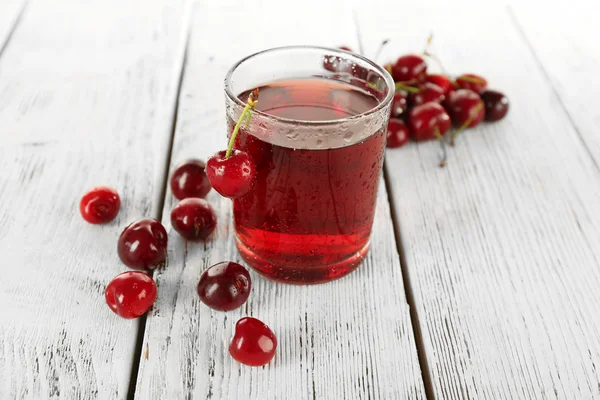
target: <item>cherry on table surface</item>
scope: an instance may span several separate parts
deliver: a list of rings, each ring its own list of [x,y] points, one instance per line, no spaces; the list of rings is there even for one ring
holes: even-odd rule
[[[447,96],[452,89],[453,91],[453,84],[451,80],[447,76],[438,74],[429,74],[425,77],[425,81],[435,84],[440,87],[444,91],[444,95]]]
[[[492,90],[484,90],[480,95],[485,105],[485,121],[496,121],[500,120],[505,117],[508,111],[509,107],[509,101],[507,97],[502,93],[498,91]]]
[[[444,135],[448,130],[450,128],[451,122],[450,118],[444,109],[440,104],[434,102],[430,102],[415,107],[409,112],[408,125],[411,136],[414,140],[419,141],[435,139],[439,139],[438,135]]]
[[[214,211],[207,201],[203,199],[190,197],[183,200],[171,210],[171,223],[174,229],[184,238],[191,241],[202,241],[209,237],[215,229],[217,222],[217,218]]]
[[[136,318],[144,314],[151,307],[155,300],[157,295],[157,288],[153,279],[145,273],[136,271],[131,271],[118,274],[107,286],[105,292],[105,299],[107,304],[113,312],[122,317],[127,319]]]
[[[387,128],[387,148],[397,148],[402,146],[408,142],[409,138],[409,130],[403,120],[395,118],[390,118]]]
[[[180,200],[190,197],[196,197],[201,198],[205,197],[210,190],[211,186],[205,171],[205,164],[202,160],[190,159],[180,164],[173,173],[170,180],[170,184],[173,195]]]
[[[408,54],[398,58],[392,67],[392,75],[395,82],[416,83],[422,82],[426,76],[427,66],[424,59],[420,55],[414,54]]]
[[[477,93],[480,93],[487,88],[487,81],[483,77],[473,74],[463,74],[456,78],[455,81],[458,86],[463,89],[468,89],[473,91]]]
[[[229,347],[229,351],[232,357],[237,361],[243,364],[251,366],[261,366],[265,365],[271,361],[275,354],[277,344],[277,340],[274,334],[269,327],[260,320],[250,317],[246,317],[239,320],[236,325],[235,334]]]
[[[203,272],[199,281],[197,289],[200,298],[204,304],[213,309],[220,311],[229,311],[237,308],[247,301],[251,288],[251,279],[247,270],[242,266],[234,262],[220,262],[210,267]]]
[[[118,254],[123,263],[131,268],[140,270],[151,269],[155,267],[166,259],[168,239],[167,232],[161,223],[154,219],[142,219],[132,223],[124,229],[119,238],[118,243]]]
[[[80,199],[80,211],[83,218],[88,222],[94,224],[100,224],[112,221],[117,215],[120,209],[121,202],[118,193],[112,188],[104,186],[99,186],[91,189]]]
[[[429,102],[434,102],[441,103],[445,100],[445,96],[444,91],[441,87],[434,83],[426,82],[420,88],[419,93],[409,94],[409,100],[412,106],[417,106]]]
[[[224,197],[232,198],[236,198],[244,195],[250,191],[254,184],[256,176],[256,166],[249,154],[241,150],[233,149],[230,157],[225,158],[226,150],[220,151],[211,157],[207,162],[206,169],[208,177],[213,188]]]
[[[404,91],[400,90],[395,92],[392,102],[391,109],[391,117],[399,118],[407,113],[408,107],[408,93]]]
[[[483,119],[485,114],[485,109],[483,101],[478,94],[471,90],[467,89],[459,89],[451,94],[449,98],[445,104],[449,114],[454,124],[459,127],[470,128],[477,126]]]

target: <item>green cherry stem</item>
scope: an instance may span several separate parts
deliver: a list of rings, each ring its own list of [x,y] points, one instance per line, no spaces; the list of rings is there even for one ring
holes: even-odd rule
[[[453,146],[455,145],[455,138],[467,128],[472,122],[474,118],[479,112],[483,107],[483,103],[479,103],[475,108],[470,114],[468,119],[459,127],[460,128],[453,133],[452,133],[450,141],[450,145]]]
[[[244,119],[246,119],[246,124],[249,124],[250,110],[254,108],[258,102],[258,89],[254,89],[250,94],[248,98],[247,103],[242,112],[235,126],[231,136],[225,156],[225,159],[229,158],[231,155],[237,134]]]
[[[463,75],[458,77],[461,80],[463,80],[467,82],[478,84],[482,84],[486,83],[481,79],[476,77],[472,77]]]
[[[435,61],[437,63],[441,70],[443,75],[448,76],[449,76],[448,72],[447,71],[444,67],[439,58],[432,53],[426,50],[423,54],[428,57],[429,57]]]
[[[396,91],[401,90],[403,90],[410,93],[415,93],[415,94],[420,92],[420,89],[415,87],[404,84],[404,83],[399,82],[395,84],[395,89]]]
[[[444,136],[442,136],[437,126],[435,126],[434,129],[434,134],[440,144],[441,150],[441,159],[439,165],[440,167],[444,167],[447,163],[447,154]]]

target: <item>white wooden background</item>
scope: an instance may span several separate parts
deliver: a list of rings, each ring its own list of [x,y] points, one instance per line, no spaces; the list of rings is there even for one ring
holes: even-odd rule
[[[538,4],[481,2],[415,4],[309,1],[287,5],[275,0],[224,1],[0,0],[0,250],[3,272],[0,282],[0,398],[50,398],[382,399],[425,398],[452,399],[600,399],[600,245],[600,83],[600,31],[590,4],[584,2],[546,3],[542,15]],[[254,289],[245,308],[227,313],[212,312],[199,301],[195,288],[203,268],[223,259],[239,261],[232,238],[230,203],[212,192],[208,197],[219,216],[218,238],[205,245],[187,245],[170,228],[168,215],[175,201],[165,184],[170,168],[187,157],[206,158],[226,144],[222,79],[233,61],[256,50],[283,44],[349,45],[371,57],[384,37],[392,40],[379,61],[388,61],[404,52],[421,50],[430,31],[435,33],[434,49],[451,72],[479,72],[511,98],[511,111],[503,122],[482,125],[462,136],[451,153],[447,169],[436,168],[437,144],[412,144],[386,153],[385,182],[380,187],[372,250],[363,266],[345,279],[326,285],[303,287],[274,284],[253,274]],[[125,322],[104,305],[103,287],[124,268],[116,255],[116,241],[124,225],[143,216],[161,218],[171,235],[167,267],[154,274],[159,286],[159,298],[147,319]],[[236,320],[245,315],[256,316],[272,326],[280,342],[275,361],[264,368],[248,368],[233,362],[226,351]],[[120,191],[124,204],[117,220],[105,226],[89,226],[79,217],[78,199],[90,186],[108,184]]]

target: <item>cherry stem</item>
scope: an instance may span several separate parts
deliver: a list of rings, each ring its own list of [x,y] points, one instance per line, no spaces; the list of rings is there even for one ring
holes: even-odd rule
[[[395,84],[395,89],[396,91],[401,90],[403,90],[410,93],[419,93],[420,91],[420,89],[415,87],[404,84],[400,82],[399,82]]]
[[[423,51],[424,54],[427,53],[428,50],[433,40],[433,33],[430,33],[430,35],[428,37],[425,47]]]
[[[470,114],[468,119],[460,126],[460,128],[451,135],[450,145],[453,146],[455,145],[455,138],[461,133],[473,122],[474,118],[479,112],[483,107],[483,103],[479,103],[475,108]]]
[[[439,166],[444,167],[447,163],[447,154],[444,136],[441,135],[437,126],[435,126],[434,129],[434,134],[440,144],[441,150],[441,158]]]
[[[237,135],[241,125],[246,117],[246,126],[249,124],[250,110],[254,108],[258,101],[258,88],[252,91],[248,97],[247,103],[242,112],[235,126],[231,136],[225,156],[225,159],[229,158],[231,155],[235,141]]]
[[[429,57],[435,61],[437,63],[441,70],[443,75],[448,76],[449,76],[448,72],[447,71],[444,67],[439,58],[432,53],[428,51],[425,51],[423,54],[428,57]]]
[[[481,79],[476,77],[472,77],[463,75],[459,77],[460,80],[464,80],[464,81],[473,83],[478,84],[482,84],[485,82]]]
[[[389,40],[390,39],[386,39],[382,41],[378,48],[374,58],[373,60],[377,61],[384,47],[388,44]]]

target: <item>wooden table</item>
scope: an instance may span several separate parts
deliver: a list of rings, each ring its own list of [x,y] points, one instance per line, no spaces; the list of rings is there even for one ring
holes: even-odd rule
[[[583,399],[600,398],[600,111],[600,30],[588,3],[546,4],[543,11],[521,2],[464,4],[410,4],[358,2],[207,1],[29,0],[0,1],[0,251],[3,269],[0,281],[0,399],[90,398],[239,399]],[[434,49],[451,72],[480,72],[512,99],[509,117],[497,124],[484,124],[461,137],[445,169],[437,168],[437,143],[413,144],[387,152],[370,255],[358,272],[332,284],[303,287],[275,284],[253,274],[254,290],[246,306],[230,313],[213,312],[201,303],[194,288],[203,269],[220,260],[240,261],[232,240],[230,203],[213,192],[207,197],[219,215],[218,237],[205,245],[190,245],[171,231],[168,215],[175,202],[165,182],[174,165],[188,157],[206,158],[225,145],[223,76],[234,60],[260,49],[286,44],[348,45],[371,57],[383,38],[392,38],[380,62],[409,51],[420,51],[430,31],[435,33]],[[116,241],[124,225],[142,217],[161,218],[170,234],[168,264],[154,274],[160,295],[147,319],[122,320],[105,307],[103,291],[110,279],[126,269],[116,256]],[[230,359],[227,348],[235,322],[244,315],[256,316],[274,328],[280,342],[275,361],[264,368],[247,368]],[[104,227],[86,224],[79,215],[78,200],[88,188],[104,183],[119,190],[124,204],[117,219]]]

